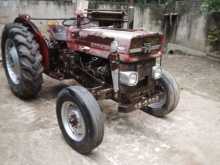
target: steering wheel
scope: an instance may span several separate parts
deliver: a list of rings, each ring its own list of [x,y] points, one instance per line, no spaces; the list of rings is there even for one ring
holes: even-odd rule
[[[62,25],[65,26],[77,26],[77,22],[76,18],[69,18],[71,19],[64,20],[62,21]],[[86,25],[90,23],[91,22],[89,18],[85,17],[82,17],[81,24],[79,25]]]
[[[76,18],[72,18],[64,20],[62,22],[63,27],[64,26],[73,26],[71,25],[75,26],[77,25],[77,23]]]

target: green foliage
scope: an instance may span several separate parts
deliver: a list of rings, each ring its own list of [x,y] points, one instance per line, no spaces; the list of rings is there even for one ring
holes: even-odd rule
[[[140,7],[144,7],[144,6],[146,3],[146,1],[144,0],[135,0],[135,3],[139,5]]]
[[[214,27],[216,28],[212,28],[208,29],[208,42],[212,47],[215,50],[219,50],[220,38],[220,27],[218,26]],[[211,13],[220,12],[220,0],[204,0],[202,5],[201,8],[203,12],[204,13],[206,14]]]
[[[216,28],[212,30],[209,30],[208,35],[208,40],[211,45],[215,45],[215,44],[220,42],[220,29]]]
[[[220,0],[204,0],[202,6],[202,10],[206,12],[220,11]]]
[[[135,4],[136,3],[140,5],[153,4],[162,4],[166,3],[170,1],[176,1],[174,0],[135,0]]]

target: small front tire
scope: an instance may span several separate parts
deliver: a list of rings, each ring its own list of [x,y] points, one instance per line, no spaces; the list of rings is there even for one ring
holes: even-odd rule
[[[84,154],[88,154],[94,149],[102,142],[104,134],[104,118],[100,107],[92,94],[86,89],[80,86],[73,86],[66,88],[61,91],[58,96],[56,107],[57,117],[59,126],[66,141],[70,146],[78,152]]]
[[[161,98],[159,98],[158,102],[153,103],[142,109],[146,112],[154,116],[159,117],[163,117],[165,116],[174,110],[177,106],[179,102],[180,95],[180,91],[177,83],[173,76],[168,72],[164,70],[163,69],[161,78],[158,81],[158,85],[161,90],[162,90],[163,94]]]

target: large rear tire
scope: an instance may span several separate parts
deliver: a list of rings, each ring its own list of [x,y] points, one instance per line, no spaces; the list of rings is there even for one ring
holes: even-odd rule
[[[66,88],[61,91],[58,96],[56,108],[58,123],[64,137],[64,138],[69,145],[78,152],[84,154],[88,154],[94,149],[102,142],[104,134],[104,119],[103,114],[97,102],[92,94],[86,89],[80,86],[72,86],[67,88]]]
[[[2,52],[3,66],[5,70],[9,85],[13,93],[17,96],[22,99],[29,99],[37,96],[41,88],[42,80],[42,76],[43,68],[41,64],[42,57],[39,50],[39,46],[35,39],[33,34],[29,31],[27,27],[26,27],[21,24],[15,23],[10,24],[6,25],[3,31],[1,44]]]
[[[158,102],[153,103],[144,108],[144,111],[154,116],[159,117],[163,117],[165,116],[174,110],[177,106],[179,102],[180,95],[180,91],[177,83],[173,76],[168,72],[164,70],[163,70],[161,78],[158,81],[159,88],[163,91],[162,97],[159,98]]]

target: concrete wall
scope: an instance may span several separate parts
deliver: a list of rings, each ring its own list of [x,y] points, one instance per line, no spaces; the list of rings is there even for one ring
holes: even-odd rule
[[[178,22],[177,26],[176,33],[174,33],[175,29],[173,29],[173,31],[172,42],[194,49],[200,50],[201,51],[205,51],[206,49],[206,17],[202,15],[193,15],[193,13],[187,13],[184,15],[180,16]],[[162,24],[162,15],[160,16],[155,16],[155,9],[148,7],[144,9],[140,9],[139,7],[135,7],[135,18],[134,27],[137,28],[142,28],[149,31],[163,31]]]
[[[206,51],[206,40],[207,36],[206,31],[206,17],[200,14],[196,13],[196,14],[190,11],[190,12],[186,13],[178,18],[177,24],[176,26],[176,30],[173,30],[173,34],[172,34],[170,42],[178,44],[182,46],[200,51]],[[163,15],[162,10],[156,7],[149,7],[141,8],[137,6],[135,6],[134,21],[134,28],[139,28],[143,29],[147,31],[154,31],[163,32]],[[126,6],[120,5],[101,4],[97,4],[96,7],[100,9],[113,9],[126,8]]]
[[[1,33],[3,26],[4,28],[4,24],[8,23],[14,20],[15,17],[19,14],[28,14],[34,17],[72,17],[75,12],[76,7],[75,3],[72,3],[72,1],[54,1],[46,0],[48,1],[42,0],[0,0],[0,35],[1,37]],[[37,22],[39,25],[44,24],[44,21],[39,21]]]
[[[177,30],[176,39],[176,43],[180,44],[187,47],[203,51],[206,51],[206,40],[207,36],[206,31],[206,17],[202,15],[193,15],[192,13],[188,13],[188,14],[183,15],[180,19]]]
[[[154,11],[149,7],[145,7],[147,8],[142,9],[139,7],[135,6],[135,12],[134,17],[135,15],[134,22],[134,28],[141,28],[147,31],[156,31],[160,32],[162,31],[161,26],[162,22],[161,19],[157,19],[158,17]]]
[[[27,13],[32,16],[39,17],[71,17],[77,8],[76,4],[71,1],[61,0],[57,1],[47,0],[0,0],[0,31],[5,23],[12,21],[18,14]],[[172,42],[179,44],[186,47],[191,48],[202,51],[206,51],[206,34],[205,30],[206,24],[206,18],[201,15],[196,15],[192,13],[186,13],[185,15],[181,16],[178,22],[177,29],[175,34],[172,38]],[[163,31],[162,26],[163,15],[157,8],[147,7],[143,9],[137,6],[136,5],[135,10],[134,28],[142,28],[148,31]],[[125,9],[127,6],[120,5],[98,4],[97,3],[96,7],[102,9]],[[79,8],[88,6],[88,1],[84,0],[78,0],[78,4]],[[39,24],[43,24],[42,22],[38,22]],[[73,2],[77,1],[73,0]]]

